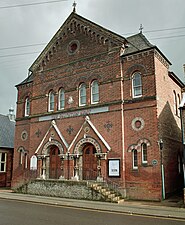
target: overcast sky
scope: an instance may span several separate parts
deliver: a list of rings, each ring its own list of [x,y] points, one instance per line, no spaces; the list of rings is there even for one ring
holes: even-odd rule
[[[17,91],[14,85],[18,84],[28,76],[28,69],[48,42],[71,13],[72,9],[73,0],[65,0],[53,3],[46,3],[53,0],[1,0],[0,3],[0,89],[0,114],[7,114],[10,107],[16,108]],[[77,4],[76,10],[78,14],[106,28],[126,37],[139,32],[140,23],[144,25],[143,34],[148,38],[150,42],[158,47],[172,63],[170,70],[174,72],[184,83],[184,77],[183,64],[185,64],[185,0],[108,0],[76,0]],[[9,8],[6,6],[22,5],[32,3],[38,3],[45,2],[44,4],[38,5],[20,6]],[[18,46],[33,45],[29,47],[20,47]]]

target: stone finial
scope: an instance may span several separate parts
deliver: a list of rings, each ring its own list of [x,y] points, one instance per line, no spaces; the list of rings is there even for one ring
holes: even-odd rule
[[[140,24],[140,29],[139,27],[140,32],[141,34],[144,28],[142,24]]]
[[[73,8],[73,11],[75,14],[76,10],[76,6],[77,4],[74,0],[73,6],[72,4]]]

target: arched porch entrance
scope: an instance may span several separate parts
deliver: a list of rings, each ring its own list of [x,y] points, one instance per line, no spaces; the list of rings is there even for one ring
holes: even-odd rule
[[[95,154],[96,154],[96,147],[95,149],[94,145],[87,143],[89,144],[86,144],[82,151],[83,153],[82,158],[83,156],[82,170],[82,174],[83,180],[96,180],[97,178],[97,158]]]
[[[39,177],[43,179],[59,179],[62,174],[61,165],[61,157],[59,156],[63,155],[63,149],[62,144],[55,140],[51,140],[53,141],[48,141],[44,146],[40,155],[36,156],[38,157],[38,162],[37,162],[39,173],[40,174]]]

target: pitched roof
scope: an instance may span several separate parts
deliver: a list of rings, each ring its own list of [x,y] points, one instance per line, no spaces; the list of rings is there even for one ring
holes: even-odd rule
[[[143,34],[143,33],[140,32],[140,33],[133,35],[129,37],[127,37],[128,45],[129,43],[128,49],[127,47],[124,53],[125,54],[127,54],[142,50],[143,50],[154,47],[155,46],[151,44]]]
[[[14,121],[10,121],[8,116],[2,115],[0,113],[0,148],[14,148],[14,137],[15,123]]]
[[[146,37],[144,36],[142,32],[139,33],[126,38],[127,42],[128,42],[128,46],[125,50],[123,55],[121,56],[125,57],[124,56],[132,54],[137,52],[142,51],[149,49],[154,48],[160,53],[169,64],[170,66],[171,64],[171,63],[164,54],[160,51],[158,47],[150,43]]]
[[[20,83],[16,85],[16,87],[20,85],[21,85],[33,82],[33,73],[30,74],[32,75],[30,75],[24,80]]]

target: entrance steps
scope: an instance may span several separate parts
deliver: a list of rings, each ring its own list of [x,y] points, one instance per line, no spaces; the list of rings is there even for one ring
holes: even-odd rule
[[[122,194],[120,194],[115,190],[109,188],[108,185],[103,184],[105,183],[89,183],[88,185],[94,190],[101,194],[102,194],[106,201],[117,203],[120,204],[118,203],[123,203],[124,201],[124,200],[121,195]]]

